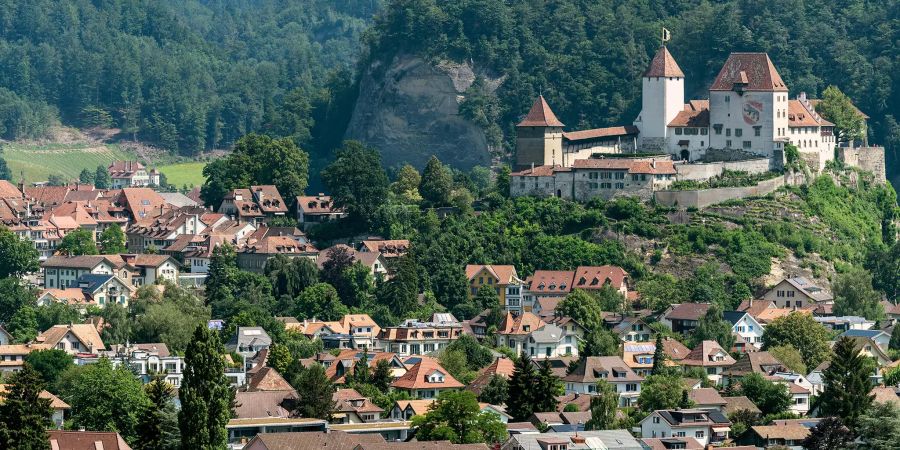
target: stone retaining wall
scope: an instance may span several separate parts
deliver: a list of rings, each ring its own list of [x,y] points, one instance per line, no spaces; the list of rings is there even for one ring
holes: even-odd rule
[[[677,173],[676,178],[679,181],[705,181],[715,176],[722,174],[724,170],[746,172],[752,174],[764,173],[772,169],[770,158],[757,158],[740,161],[701,163],[676,164],[675,168]]]
[[[764,196],[775,191],[779,188],[786,185],[794,185],[806,181],[789,174],[775,178],[761,181],[754,186],[690,190],[667,190],[654,192],[655,201],[663,206],[676,207],[681,209],[692,208],[704,208],[715,204],[734,199]]]

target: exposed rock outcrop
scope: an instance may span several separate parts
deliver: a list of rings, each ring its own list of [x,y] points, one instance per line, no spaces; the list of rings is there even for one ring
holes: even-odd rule
[[[397,56],[386,68],[374,64],[361,78],[359,96],[345,135],[347,139],[358,140],[378,148],[387,167],[407,162],[421,169],[433,153],[445,164],[464,169],[477,165],[487,165],[491,162],[483,129],[459,116],[459,104],[463,101],[465,92],[477,78],[470,64],[442,63],[435,66],[418,57],[410,56]]]

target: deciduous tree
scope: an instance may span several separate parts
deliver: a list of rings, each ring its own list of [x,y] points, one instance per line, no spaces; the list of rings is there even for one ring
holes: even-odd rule
[[[126,243],[126,237],[120,226],[116,224],[110,224],[105,230],[101,232],[98,239],[98,243],[104,254],[119,254],[127,252]]]
[[[443,165],[437,157],[432,155],[424,169],[419,190],[424,200],[431,206],[447,206],[450,200],[450,196],[453,188],[453,183],[452,174]]]
[[[829,357],[830,353],[829,343],[830,339],[830,334],[828,330],[813,319],[811,315],[795,312],[777,319],[769,324],[763,337],[763,348],[766,349],[782,345],[790,345],[799,350],[807,368],[815,368]]]
[[[322,179],[331,192],[335,207],[346,208],[351,220],[364,224],[371,224],[379,206],[385,203],[387,199],[389,181],[381,163],[381,157],[377,151],[356,141],[346,141],[338,151],[335,161],[322,171]]]
[[[508,436],[504,425],[497,414],[489,412],[482,412],[473,392],[468,391],[446,391],[441,393],[428,413],[423,416],[414,416],[413,423],[418,429],[416,437],[420,441],[447,440],[457,444],[485,443],[492,444],[502,442]]]
[[[590,404],[591,418],[585,425],[585,430],[607,430],[616,428],[617,419],[616,414],[619,402],[619,395],[614,386],[604,380],[597,381],[597,393],[591,397]]]
[[[70,232],[64,236],[60,244],[57,248],[57,252],[63,255],[70,256],[91,255],[95,255],[99,253],[98,249],[94,240],[93,232],[82,228],[77,229],[77,230]]]
[[[884,310],[881,303],[882,295],[872,287],[872,275],[864,269],[858,268],[853,268],[847,272],[838,274],[832,285],[834,297],[834,314],[844,316],[861,316],[871,320],[879,320],[884,318]]]
[[[29,241],[20,238],[3,226],[0,226],[0,278],[14,277],[18,277],[24,274],[35,272],[39,269],[39,255],[33,244]],[[10,314],[14,311],[6,310]]]

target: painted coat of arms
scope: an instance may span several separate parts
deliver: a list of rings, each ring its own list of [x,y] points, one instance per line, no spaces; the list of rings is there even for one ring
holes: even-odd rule
[[[748,101],[743,104],[743,118],[746,123],[752,125],[757,124],[759,121],[762,113],[763,107],[762,103],[757,101]]]

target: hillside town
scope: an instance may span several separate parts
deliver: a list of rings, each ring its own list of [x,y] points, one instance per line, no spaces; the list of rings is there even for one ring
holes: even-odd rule
[[[460,169],[431,158],[421,171],[409,164],[385,169],[377,150],[350,139],[326,157],[303,152],[298,145],[334,138],[318,128],[280,138],[270,129],[231,140],[232,150],[207,162],[202,186],[173,190],[159,170],[139,160],[115,160],[98,170],[108,183],[0,182],[0,448],[31,450],[305,450],[309,449],[706,450],[900,448],[900,261],[900,210],[886,176],[885,148],[868,142],[868,116],[835,87],[820,99],[790,89],[767,52],[728,52],[699,98],[687,98],[686,74],[668,47],[665,28],[662,42],[640,77],[640,112],[628,125],[568,130],[542,93],[520,117],[509,153],[511,168],[498,157],[490,166]],[[301,110],[329,116],[331,107],[294,98],[300,90],[284,96]],[[173,111],[195,118],[194,134],[213,111]],[[104,115],[85,107],[82,120],[106,122]],[[304,122],[297,113],[272,123]],[[825,119],[838,106],[846,114]],[[201,134],[221,134],[214,124]],[[219,102],[241,104],[237,95]],[[257,114],[274,115],[266,104]],[[250,76],[265,78],[269,67]]]

